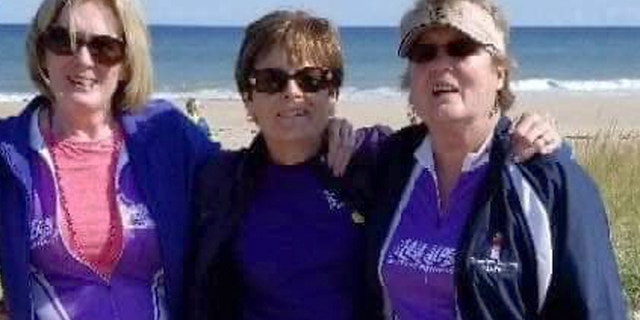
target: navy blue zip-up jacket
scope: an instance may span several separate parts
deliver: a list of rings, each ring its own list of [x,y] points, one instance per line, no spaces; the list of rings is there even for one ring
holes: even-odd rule
[[[609,320],[626,319],[626,308],[615,257],[611,246],[607,217],[598,189],[590,178],[569,156],[555,155],[535,158],[522,164],[515,164],[509,161],[510,140],[508,132],[509,121],[503,118],[496,128],[490,156],[490,174],[474,213],[464,231],[460,254],[457,258],[455,272],[457,313],[460,319],[605,319]],[[367,273],[376,294],[370,305],[374,309],[386,309],[385,315],[388,319],[390,313],[384,287],[380,281],[380,255],[385,241],[389,235],[395,212],[416,162],[413,153],[422,142],[428,131],[425,126],[410,126],[388,138],[373,156],[366,154],[355,159],[352,174],[370,177],[351,177],[367,211],[368,256]],[[499,233],[504,236],[499,259],[491,259],[492,237]]]
[[[210,142],[192,123],[168,102],[157,100],[151,102],[138,112],[125,114],[118,117],[124,131],[126,147],[138,186],[156,224],[166,282],[168,304],[172,318],[178,319],[183,317],[184,257],[190,246],[193,224],[191,212],[193,185],[196,174],[208,158],[215,157],[219,145]],[[30,166],[30,159],[37,155],[29,146],[29,128],[32,115],[38,107],[50,104],[44,97],[38,97],[31,102],[19,116],[6,119],[0,122],[0,268],[5,300],[8,306],[11,319],[33,319],[33,308],[30,298],[29,269],[29,240],[28,213],[34,204]]]

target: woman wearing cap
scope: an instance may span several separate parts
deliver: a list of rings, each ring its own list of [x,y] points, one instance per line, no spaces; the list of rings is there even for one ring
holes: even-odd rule
[[[133,1],[117,0],[45,0],[40,5],[31,25],[27,41],[27,49],[30,75],[41,94],[30,102],[20,116],[0,121],[0,262],[3,288],[11,319],[157,319],[178,318],[182,315],[183,263],[191,222],[189,216],[191,184],[197,170],[218,149],[188,119],[166,101],[148,101],[152,85],[151,62],[146,28]]]
[[[503,115],[515,99],[509,87],[508,27],[500,9],[490,0],[420,0],[404,15],[401,26],[402,38],[398,53],[408,64],[402,87],[409,91],[409,100],[423,124],[405,128],[387,139],[381,149],[375,171],[376,190],[372,194],[372,212],[367,214],[367,223],[371,230],[369,274],[377,285],[387,319],[625,319],[625,306],[617,266],[611,245],[605,210],[596,186],[577,164],[567,157],[550,156],[534,158],[524,163],[513,163],[509,156],[508,121]]]
[[[200,193],[203,227],[199,236],[196,268],[189,298],[191,319],[374,319],[377,310],[366,305],[368,294],[365,284],[364,264],[363,217],[355,210],[358,205],[345,185],[328,171],[324,155],[328,149],[335,149],[341,133],[346,143],[352,134],[348,126],[336,131],[335,140],[329,147],[323,136],[334,112],[343,76],[343,58],[336,29],[326,20],[298,11],[276,11],[262,17],[247,27],[236,64],[236,80],[249,117],[258,125],[259,132],[249,148],[226,154],[210,164],[201,176]],[[375,143],[387,132],[369,129],[356,132],[355,137],[362,151],[375,149]],[[546,126],[527,117],[534,131]],[[553,138],[558,134],[551,130],[544,136]],[[347,172],[349,178],[357,176]]]

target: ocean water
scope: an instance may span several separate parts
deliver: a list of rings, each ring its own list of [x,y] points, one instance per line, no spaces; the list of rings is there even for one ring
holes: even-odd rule
[[[560,91],[593,92],[601,91],[640,92],[640,28],[579,28],[517,27],[512,29],[511,40],[511,49],[517,61],[517,69],[512,83],[517,91]],[[171,98],[191,96],[214,99],[238,99],[233,78],[235,56],[238,50],[243,30],[236,27],[199,27],[155,26],[151,28],[157,96]],[[340,29],[346,61],[346,76],[342,99],[349,100],[396,98],[400,96],[399,79],[405,63],[395,55],[399,36],[397,28],[385,27],[350,27]],[[25,65],[24,41],[27,29],[25,25],[0,25],[0,101],[11,101],[22,100],[34,94],[34,90],[28,78]]]

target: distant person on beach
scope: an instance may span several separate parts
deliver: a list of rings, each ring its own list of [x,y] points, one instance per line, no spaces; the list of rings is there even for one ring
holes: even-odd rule
[[[409,100],[422,124],[406,127],[384,141],[376,153],[374,166],[369,156],[359,162],[371,170],[364,186],[373,186],[368,199],[370,210],[364,210],[369,228],[368,275],[377,288],[378,301],[369,306],[381,306],[387,319],[626,319],[623,292],[611,243],[606,213],[597,186],[573,160],[561,154],[534,157],[522,163],[514,163],[510,156],[510,121],[503,115],[514,103],[514,96],[510,89],[510,55],[508,51],[509,28],[500,8],[491,0],[419,0],[405,13],[400,27],[401,35],[398,54],[408,62],[402,85],[409,93]]]
[[[200,110],[202,107],[201,103],[197,99],[193,98],[189,98],[186,102],[185,106],[186,110],[188,116],[191,120],[207,137],[211,137],[211,131],[209,126],[205,118],[200,114]]]
[[[0,274],[9,317],[15,319],[180,319],[182,315],[184,259],[191,235],[191,184],[205,159],[215,156],[219,146],[210,142],[176,107],[164,101],[148,101],[153,85],[148,33],[133,0],[46,0],[41,2],[31,24],[26,42],[29,73],[40,94],[27,105],[20,115],[0,121]]]
[[[256,20],[246,28],[236,65],[236,82],[250,119],[259,127],[259,133],[248,148],[223,154],[204,168],[197,187],[201,220],[194,266],[187,299],[189,319],[376,319],[382,312],[367,304],[374,299],[365,282],[365,219],[347,183],[330,172],[328,165],[349,156],[341,156],[335,161],[325,155],[343,144],[354,144],[365,150],[372,149],[391,132],[381,127],[351,131],[350,127],[331,122],[343,79],[343,58],[337,31],[328,20],[299,11],[274,11]],[[534,121],[529,115],[523,122],[527,128],[515,129],[519,133],[530,130],[539,131],[542,138],[552,140],[553,150],[560,144],[557,133],[545,123]],[[541,151],[526,134],[521,139]],[[336,134],[327,136],[328,125]]]

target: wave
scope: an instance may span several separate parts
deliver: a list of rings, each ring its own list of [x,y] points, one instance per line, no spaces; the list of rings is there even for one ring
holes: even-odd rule
[[[201,100],[241,100],[240,96],[235,89],[226,89],[222,88],[220,89],[201,90],[189,91],[174,92],[168,91],[163,91],[153,94],[153,98],[159,98],[173,100],[181,99],[194,98]]]
[[[12,92],[4,93],[0,92],[0,102],[26,102],[30,101],[34,96],[35,98],[35,93],[31,92],[30,93],[26,92]]]
[[[533,78],[514,81],[512,85],[514,91],[521,92],[617,92],[640,93],[640,79],[587,80],[562,80],[547,78]],[[388,100],[406,99],[406,93],[394,86],[384,86],[373,88],[359,88],[351,86],[341,89],[340,100],[347,101]],[[239,101],[240,97],[234,87],[225,88],[187,91],[163,91],[155,93],[152,97],[174,100],[180,100],[192,97],[203,100]],[[36,94],[32,92],[0,92],[0,102],[27,102]]]
[[[403,97],[405,94],[398,89],[391,87],[385,87],[362,89],[354,87],[346,87],[341,89],[340,94],[340,100],[357,101],[373,99],[377,100],[384,99],[397,99]],[[155,93],[153,96],[157,98],[172,99],[184,99],[192,97],[197,99],[206,100],[225,100],[236,101],[241,99],[240,96],[235,89],[214,89],[210,90],[202,90],[187,92],[170,92],[168,91]]]
[[[625,79],[603,80],[560,80],[544,78],[538,79],[526,79],[514,82],[513,87],[515,91],[533,91],[537,92],[544,91],[564,91],[587,92],[616,91],[640,91],[640,79]]]

